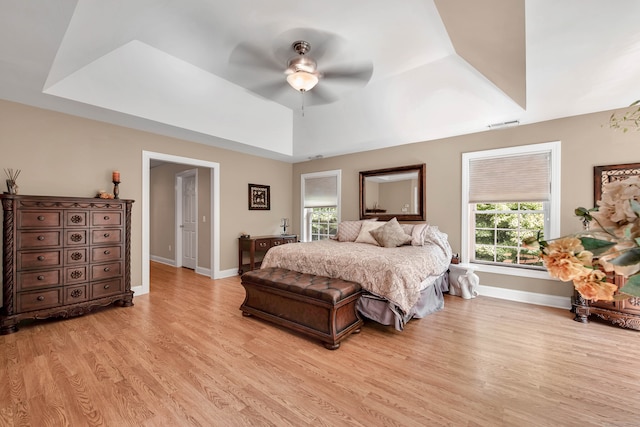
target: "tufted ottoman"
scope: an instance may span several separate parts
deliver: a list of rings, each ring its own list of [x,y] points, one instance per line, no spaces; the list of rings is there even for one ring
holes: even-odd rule
[[[363,322],[356,310],[355,305],[362,292],[358,283],[297,272],[279,268],[266,268],[243,273],[241,282],[246,292],[246,297],[240,308],[245,316],[253,315],[322,341],[325,347],[332,350],[339,348],[341,341],[350,334],[359,332]]]

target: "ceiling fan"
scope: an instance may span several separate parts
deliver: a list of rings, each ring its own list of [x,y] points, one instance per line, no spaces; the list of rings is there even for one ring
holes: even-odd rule
[[[332,34],[306,29],[296,29],[279,36],[273,54],[267,52],[253,45],[242,43],[235,48],[230,58],[232,64],[240,66],[239,70],[244,78],[238,78],[237,82],[252,91],[266,98],[283,103],[291,99],[291,88],[305,95],[308,105],[318,105],[327,104],[337,101],[342,93],[351,89],[365,86],[372,76],[373,68],[371,61],[355,61],[348,50],[346,55],[339,45],[344,40]],[[302,36],[284,49],[283,36],[289,37],[293,35]],[[333,58],[335,63],[337,55],[339,64],[331,64]]]

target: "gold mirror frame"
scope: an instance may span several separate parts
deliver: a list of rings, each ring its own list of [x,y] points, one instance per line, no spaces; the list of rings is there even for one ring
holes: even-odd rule
[[[426,164],[414,165],[366,171],[359,172],[360,180],[359,188],[360,196],[360,219],[370,219],[377,218],[382,221],[387,221],[395,217],[400,221],[426,221],[426,205],[425,201],[426,175]],[[412,185],[416,186],[415,191],[410,191],[406,197],[410,198],[399,207],[394,209],[384,205],[369,201],[369,206],[367,206],[367,182],[375,178],[381,178],[393,179],[394,176],[400,177],[417,172],[417,177]]]

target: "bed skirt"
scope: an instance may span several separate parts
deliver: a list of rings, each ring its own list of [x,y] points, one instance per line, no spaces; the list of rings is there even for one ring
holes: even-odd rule
[[[413,318],[422,318],[429,314],[439,311],[444,307],[444,300],[443,293],[449,290],[448,272],[446,272],[431,285],[422,290],[418,301],[408,314],[404,315],[392,304],[389,303],[386,299],[364,292],[356,304],[356,308],[364,317],[385,325],[393,325],[397,331],[402,331],[406,323]]]

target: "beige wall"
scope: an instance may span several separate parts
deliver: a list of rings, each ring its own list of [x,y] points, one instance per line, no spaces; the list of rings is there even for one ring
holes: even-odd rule
[[[180,164],[168,163],[150,169],[150,253],[151,257],[158,257],[177,262],[175,253],[176,243],[176,174],[189,170],[196,169],[198,178],[197,187],[198,199],[197,203],[198,233],[197,268],[211,269],[211,211],[210,207],[211,195],[210,177],[211,169]]]
[[[141,285],[142,240],[142,151],[149,151],[220,163],[220,200],[220,270],[237,269],[237,236],[243,231],[254,235],[280,233],[279,222],[281,217],[292,217],[292,164],[271,160],[176,139],[0,100],[0,168],[22,169],[18,182],[20,194],[93,197],[99,189],[110,190],[111,171],[118,169],[121,173],[120,197],[134,199],[132,222],[132,286]],[[248,211],[247,204],[248,183],[271,185],[271,211]]]
[[[98,189],[110,190],[111,170],[121,171],[120,197],[134,199],[132,241],[132,286],[141,285],[141,236],[142,154],[144,150],[220,163],[221,199],[220,214],[221,270],[237,269],[237,237],[241,231],[254,235],[280,233],[279,222],[282,217],[292,218],[292,233],[300,233],[300,174],[337,169],[342,169],[342,220],[358,219],[358,171],[426,163],[426,196],[427,220],[447,233],[454,251],[460,252],[461,192],[461,154],[465,152],[558,140],[562,141],[562,234],[577,231],[581,226],[573,214],[574,207],[593,205],[593,165],[640,162],[640,132],[622,134],[606,127],[610,112],[592,114],[496,131],[490,131],[469,135],[299,163],[294,165],[94,121],[0,100],[0,168],[22,169],[19,182],[21,194],[93,197]],[[549,281],[485,274],[481,277],[483,284],[519,290],[569,296],[571,286]],[[247,183],[271,185],[271,211],[248,211],[247,206]]]
[[[640,132],[623,133],[609,129],[606,125],[611,112],[603,112],[511,128],[406,145],[390,148],[305,162],[294,165],[293,191],[294,209],[293,225],[297,230],[300,219],[300,174],[337,169],[342,169],[342,220],[358,219],[359,171],[426,163],[426,197],[427,221],[447,233],[454,252],[460,252],[461,232],[461,154],[466,152],[562,140],[561,232],[565,234],[578,231],[581,225],[572,212],[576,206],[593,206],[593,166],[622,163],[640,162]],[[571,285],[552,281],[481,273],[482,284],[519,290],[565,296],[571,295]]]

